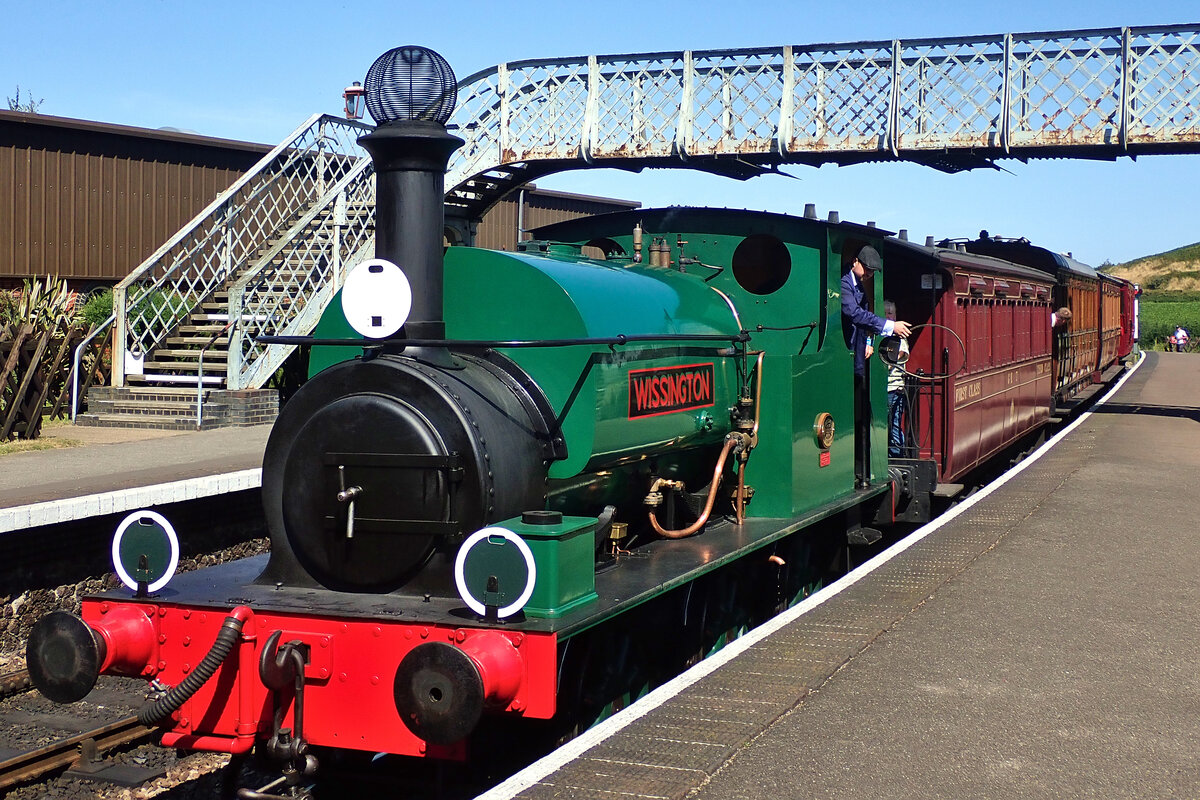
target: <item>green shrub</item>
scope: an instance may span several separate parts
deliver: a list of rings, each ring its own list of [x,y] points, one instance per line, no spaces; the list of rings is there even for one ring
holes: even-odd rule
[[[0,328],[4,328],[17,323],[20,319],[18,308],[19,302],[16,293],[10,291],[0,290]]]
[[[9,292],[0,292],[0,325],[13,325],[19,323],[32,323],[38,331],[64,326],[69,320],[69,311],[73,298],[64,280],[50,276],[43,278],[24,279],[22,289]]]
[[[189,305],[187,299],[173,290],[155,290],[145,302],[163,317],[172,317],[184,313]]]
[[[1174,261],[1195,261],[1200,260],[1200,242],[1188,245],[1160,253],[1145,256],[1114,266],[1123,267],[1133,266],[1152,259],[1158,259],[1169,258]]]
[[[79,318],[89,331],[104,322],[113,312],[113,297],[111,289],[104,289],[88,298],[78,313]]]
[[[1166,286],[1171,282],[1177,280],[1200,279],[1200,271],[1179,271],[1150,278],[1143,286],[1143,290],[1153,291],[1161,289]],[[1195,295],[1198,293],[1192,292],[1179,292],[1163,291],[1162,294],[1180,294]]]
[[[131,299],[127,307],[131,326],[136,331],[141,329],[143,323],[157,326],[156,320],[177,321],[185,315],[191,306],[189,299],[175,290],[165,288],[152,291],[148,294]]]
[[[1141,298],[1142,303],[1149,302],[1163,304],[1189,303],[1200,302],[1200,291],[1177,291],[1173,290],[1165,291],[1146,290],[1143,286],[1143,294]]]

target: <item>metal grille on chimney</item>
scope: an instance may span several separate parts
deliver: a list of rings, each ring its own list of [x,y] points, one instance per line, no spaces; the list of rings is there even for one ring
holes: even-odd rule
[[[392,49],[380,56],[371,66],[365,80],[366,102],[371,115],[379,125],[400,121],[434,121],[444,124],[454,110],[457,99],[457,82],[451,67],[441,55],[424,47],[410,45]]]

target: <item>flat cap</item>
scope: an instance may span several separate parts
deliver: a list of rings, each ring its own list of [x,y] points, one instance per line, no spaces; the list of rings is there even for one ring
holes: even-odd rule
[[[882,265],[880,256],[876,250],[870,246],[864,246],[859,252],[856,258],[868,271],[876,271],[880,269]]]

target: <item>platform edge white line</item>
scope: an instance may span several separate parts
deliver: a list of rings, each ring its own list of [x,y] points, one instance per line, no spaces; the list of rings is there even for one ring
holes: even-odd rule
[[[257,488],[261,486],[262,468],[244,470],[131,488],[4,508],[0,508],[0,534],[40,526],[84,519],[103,513],[114,513]]]
[[[717,653],[646,695],[618,713],[525,768],[486,792],[477,796],[475,800],[509,800],[651,711],[739,655],[753,645],[837,595],[948,523],[1024,471],[1092,415],[1090,409],[1052,437],[1041,447],[987,487],[833,583],[726,646]],[[1094,407],[1104,404],[1145,362],[1144,354],[1109,390],[1095,402]]]

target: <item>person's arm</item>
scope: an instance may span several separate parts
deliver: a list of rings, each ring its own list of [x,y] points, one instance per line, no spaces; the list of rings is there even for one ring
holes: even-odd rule
[[[849,318],[852,323],[856,325],[884,335],[891,335],[893,328],[893,322],[877,315],[858,304],[854,295],[844,279],[841,301],[843,315]]]

